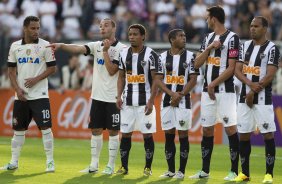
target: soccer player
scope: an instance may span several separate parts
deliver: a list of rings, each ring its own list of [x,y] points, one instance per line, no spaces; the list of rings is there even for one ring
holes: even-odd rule
[[[48,82],[47,77],[56,72],[56,63],[54,54],[51,48],[46,48],[49,42],[39,38],[40,26],[40,18],[33,16],[29,16],[24,19],[23,26],[23,39],[13,42],[10,48],[8,62],[8,70],[11,83],[15,91],[15,98],[13,110],[13,115],[12,126],[14,130],[14,134],[11,143],[12,158],[10,162],[0,169],[7,170],[14,170],[18,168],[19,164],[18,162],[21,150],[25,140],[25,133],[32,119],[35,121],[42,134],[42,138],[47,160],[46,163],[47,167],[46,172],[55,172],[55,167],[53,155],[53,136],[51,128],[52,127],[50,105],[48,93]]]
[[[236,65],[235,73],[237,77],[242,83],[242,87],[239,100],[237,116],[238,118],[238,131],[240,134],[240,152],[242,172],[236,177],[234,181],[246,181],[250,180],[249,163],[250,160],[251,146],[250,140],[251,134],[258,127],[264,138],[265,146],[266,168],[266,172],[264,178],[263,183],[273,183],[273,171],[275,159],[275,148],[274,133],[276,130],[274,119],[274,114],[272,102],[272,82],[276,73],[280,59],[280,55],[278,47],[273,42],[269,41],[266,37],[268,26],[268,21],[263,16],[257,16],[252,21],[250,25],[250,34],[251,40],[246,41],[240,48],[239,61]]]
[[[144,169],[144,176],[148,176],[152,174],[151,168],[154,152],[154,142],[152,133],[156,132],[156,114],[153,106],[156,93],[156,86],[152,83],[159,61],[158,55],[150,48],[144,45],[146,30],[143,25],[137,24],[133,24],[128,29],[128,37],[131,45],[129,48],[123,49],[120,54],[120,58],[118,84],[118,92],[116,104],[119,109],[121,109],[121,128],[122,136],[120,146],[120,152],[122,165],[116,174],[128,174],[128,164],[129,154],[131,147],[131,137],[135,128],[143,133],[146,163]]]
[[[165,154],[168,166],[168,170],[159,177],[163,178],[167,178],[171,177],[179,179],[183,179],[188,158],[189,150],[188,129],[190,129],[192,124],[192,117],[190,97],[190,92],[197,83],[197,75],[199,75],[199,70],[194,68],[194,63],[195,55],[191,52],[185,49],[186,39],[185,32],[181,29],[172,29],[167,36],[171,46],[170,50],[164,52],[160,55],[162,67],[155,77],[156,85],[164,92],[162,96],[161,115],[161,122],[162,128],[165,132]],[[180,166],[178,172],[175,173],[175,157],[176,149],[174,139],[175,139],[175,130],[178,130],[180,146]]]
[[[205,62],[205,71],[204,82],[201,100],[201,124],[203,128],[203,136],[201,144],[202,158],[202,170],[189,178],[208,178],[210,171],[210,163],[214,142],[214,127],[217,122],[222,123],[229,140],[229,145],[231,165],[231,169],[228,174],[224,179],[229,181],[235,178],[238,174],[239,146],[236,124],[236,95],[233,80],[236,60],[238,60],[239,38],[234,32],[226,29],[224,25],[225,19],[225,13],[222,7],[218,6],[214,6],[207,9],[207,21],[208,27],[214,31],[206,36],[202,44],[200,51],[201,53],[195,58],[195,68],[200,68]]]
[[[49,45],[56,50],[59,49],[75,54],[94,55],[93,77],[91,99],[92,97],[92,103],[90,113],[90,118],[89,127],[92,131],[91,144],[91,163],[89,167],[81,171],[87,173],[96,173],[98,170],[100,153],[103,145],[103,130],[107,129],[109,133],[109,160],[106,167],[102,173],[110,175],[114,173],[115,161],[118,151],[119,139],[118,132],[120,128],[120,111],[115,106],[117,91],[118,63],[120,50],[125,47],[125,46],[115,38],[116,29],[116,25],[114,21],[108,18],[107,18],[100,21],[100,33],[103,39],[103,41],[90,42],[85,45],[80,45],[57,43]]]

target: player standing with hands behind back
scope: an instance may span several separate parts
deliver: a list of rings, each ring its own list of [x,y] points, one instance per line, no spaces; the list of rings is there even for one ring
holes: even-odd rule
[[[39,18],[34,16],[27,16],[24,21],[23,26],[24,38],[13,43],[10,48],[8,62],[9,78],[10,76],[11,83],[16,92],[13,111],[13,120],[12,125],[14,130],[14,134],[11,143],[12,149],[12,157],[10,162],[0,169],[7,170],[14,170],[18,168],[18,161],[23,144],[25,140],[25,133],[32,119],[33,118],[42,133],[43,144],[47,159],[46,164],[46,172],[55,172],[55,167],[53,153],[54,146],[53,139],[50,105],[48,93],[48,82],[47,77],[56,72],[56,63],[54,54],[51,48],[46,48],[49,42],[39,38],[40,24]]]

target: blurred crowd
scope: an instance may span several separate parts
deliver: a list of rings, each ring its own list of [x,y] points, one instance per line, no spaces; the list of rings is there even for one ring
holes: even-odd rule
[[[2,0],[0,3],[0,18],[1,34],[5,34],[13,39],[17,39],[21,37],[21,30],[23,18],[29,15],[35,15],[41,17],[42,35],[52,41],[57,41],[63,39],[77,40],[86,39],[99,39],[99,21],[106,17],[110,17],[116,20],[118,25],[117,38],[120,40],[126,40],[126,31],[129,24],[138,22],[145,25],[149,34],[148,39],[151,41],[167,41],[166,35],[169,30],[176,27],[182,28],[186,31],[188,40],[190,42],[196,43],[200,42],[202,36],[207,30],[205,19],[205,11],[207,7],[217,4],[221,5],[224,9],[226,14],[226,27],[231,29],[239,35],[241,39],[247,39],[250,22],[255,15],[264,15],[269,21],[270,25],[269,38],[275,40],[281,40],[282,36],[282,1],[280,0]]]
[[[41,37],[52,42],[62,42],[78,40],[99,40],[99,23],[102,18],[110,17],[117,22],[117,39],[123,41],[127,40],[127,29],[130,24],[135,23],[140,23],[145,25],[148,33],[147,40],[154,42],[168,42],[167,34],[170,29],[177,28],[181,28],[185,30],[188,43],[200,43],[204,35],[209,31],[206,22],[205,13],[207,7],[218,4],[224,8],[226,15],[226,27],[237,33],[241,39],[249,39],[249,25],[253,17],[257,15],[264,15],[269,21],[270,25],[268,38],[272,40],[282,40],[282,0],[0,0],[0,37],[9,38],[9,43],[22,37],[22,23],[24,18],[29,15],[35,15],[40,17],[41,21]],[[78,60],[79,56],[70,56],[68,63],[66,66],[60,68],[60,89],[76,89],[80,88],[85,89],[90,89],[92,78],[86,81],[84,75],[91,75],[91,63],[94,64],[90,57],[88,64],[82,67],[77,64],[71,64],[73,60]],[[1,77],[0,86],[7,86],[7,68],[3,67],[1,71]],[[278,72],[277,84],[282,80],[282,72],[280,68]],[[280,90],[282,95],[282,83],[280,89],[274,86],[275,92]],[[73,77],[72,79],[67,79]]]

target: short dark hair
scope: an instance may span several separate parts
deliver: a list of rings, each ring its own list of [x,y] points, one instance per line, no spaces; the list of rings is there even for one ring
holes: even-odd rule
[[[268,26],[268,21],[265,17],[261,16],[255,16],[254,19],[260,19],[262,24],[262,26],[267,28]]]
[[[112,27],[116,27],[116,22],[113,20],[109,18],[105,18],[100,21],[106,20],[111,21]]]
[[[224,9],[220,6],[214,6],[207,8],[208,13],[209,11],[209,16],[212,17],[213,17],[217,18],[220,23],[224,24],[225,22],[225,14]]]
[[[24,19],[23,26],[25,27],[29,26],[30,22],[35,21],[35,22],[39,22],[40,20],[38,17],[34,16],[28,16]]]
[[[140,34],[145,36],[146,34],[146,29],[143,25],[139,24],[133,24],[129,26],[128,31],[133,28],[139,29],[140,33]]]
[[[170,43],[171,44],[172,44],[171,39],[175,39],[178,32],[184,32],[184,30],[182,29],[174,29],[170,31],[169,31],[168,35],[168,39]]]

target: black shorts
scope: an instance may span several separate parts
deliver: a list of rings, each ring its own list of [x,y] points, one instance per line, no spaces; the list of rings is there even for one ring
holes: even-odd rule
[[[118,110],[115,103],[113,103],[105,102],[96,100],[92,100],[92,103],[90,113],[90,121],[88,127],[89,128],[91,129],[100,128],[112,130],[120,130],[120,113],[119,108]]]
[[[15,100],[14,104],[12,125],[14,130],[19,130],[23,129],[27,130],[30,123],[32,119],[35,121],[38,127],[51,127],[52,125],[51,118],[50,103],[48,98],[44,98],[42,99],[31,100],[25,101]]]

